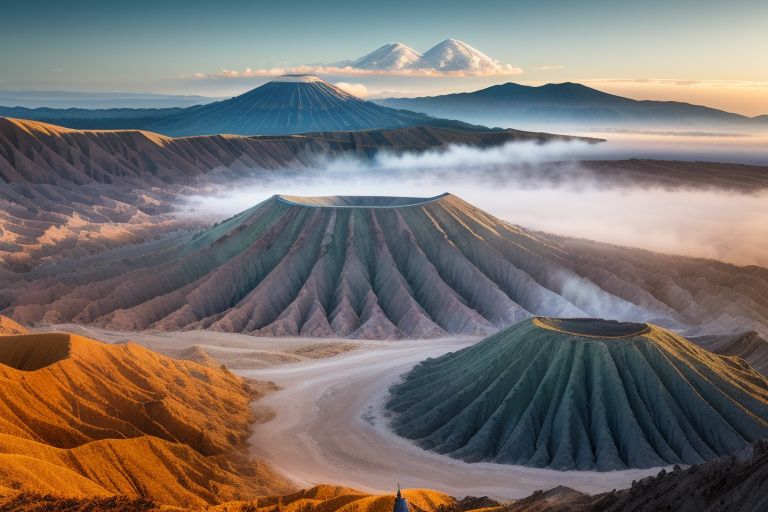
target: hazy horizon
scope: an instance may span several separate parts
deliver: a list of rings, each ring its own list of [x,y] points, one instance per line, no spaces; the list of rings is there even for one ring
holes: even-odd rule
[[[750,0],[733,1],[725,11],[717,1],[665,3],[658,0],[634,5],[602,1],[586,6],[560,1],[557,8],[559,16],[552,18],[552,6],[530,1],[518,2],[484,1],[462,6],[433,2],[393,4],[391,9],[383,10],[345,1],[336,2],[333,9],[311,2],[299,2],[294,9],[229,0],[212,8],[205,2],[177,2],[92,5],[82,1],[7,5],[0,23],[0,90],[113,91],[220,97],[236,95],[261,84],[276,72],[300,68],[315,69],[359,57],[395,40],[423,52],[448,37],[463,40],[513,71],[505,75],[473,76],[404,76],[384,73],[322,74],[329,81],[350,83],[370,97],[428,95],[474,90],[509,81],[533,85],[574,81],[629,98],[684,101],[751,116],[768,114],[768,67],[758,65],[768,41],[762,22],[768,15],[768,4]],[[175,23],[181,15],[186,23]]]

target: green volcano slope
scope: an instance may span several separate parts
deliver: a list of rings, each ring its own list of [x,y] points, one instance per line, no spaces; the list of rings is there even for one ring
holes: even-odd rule
[[[131,245],[37,267],[6,286],[0,286],[0,312],[26,324],[74,322],[118,330],[160,330],[205,329],[269,336],[345,337],[379,339],[425,338],[449,335],[486,336],[531,316],[612,318],[627,321],[648,321],[697,335],[750,330],[768,332],[768,269],[734,266],[706,260],[668,256],[530,232],[492,216],[450,194],[424,198],[339,196],[314,198],[275,196],[221,223],[195,233],[177,233],[155,241]]]
[[[732,453],[752,442],[768,436],[768,381],[741,359],[721,357],[700,348],[681,337],[651,324],[630,324],[590,319],[559,320],[531,318],[496,334],[472,347],[418,364],[399,385],[393,386],[387,408],[395,413],[392,425],[397,433],[428,449],[470,462],[487,461],[563,470],[610,470],[663,466],[677,463],[694,464]]]

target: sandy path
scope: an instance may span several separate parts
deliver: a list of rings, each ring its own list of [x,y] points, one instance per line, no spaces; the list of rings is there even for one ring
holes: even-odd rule
[[[365,490],[381,492],[392,491],[397,481],[407,487],[428,487],[461,497],[467,494],[509,498],[526,496],[535,490],[564,485],[592,493],[628,487],[634,479],[657,473],[658,469],[601,473],[589,472],[562,472],[485,463],[471,464],[425,451],[386,430],[382,404],[389,386],[418,361],[466,346],[470,340],[423,341],[393,343],[385,348],[373,348],[322,360],[303,362],[265,369],[238,371],[241,375],[274,381],[284,388],[258,403],[273,408],[277,418],[258,427],[251,439],[254,455],[264,459],[302,487],[320,483],[335,483]]]

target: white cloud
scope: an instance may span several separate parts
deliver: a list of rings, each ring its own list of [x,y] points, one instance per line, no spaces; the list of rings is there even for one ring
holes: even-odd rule
[[[342,90],[347,93],[360,98],[366,98],[369,94],[368,90],[366,86],[360,83],[336,82],[334,85]]]
[[[645,78],[623,79],[598,79],[589,79],[581,80],[582,83],[599,84],[641,84],[664,85],[690,86],[697,87],[745,87],[750,88],[755,87],[759,88],[768,87],[768,82],[764,81],[724,80],[696,80],[665,78]]]
[[[372,70],[355,68],[351,66],[307,66],[260,68],[256,69],[248,68],[242,71],[225,69],[217,73],[195,73],[191,75],[181,75],[181,78],[196,79],[214,79],[252,77],[273,77],[290,74],[340,75],[345,76],[381,76],[446,77],[511,76],[522,74],[522,69],[508,65],[499,65],[499,66],[476,71],[443,71],[435,69],[426,69]]]
[[[529,68],[534,71],[543,71],[558,70],[566,68],[564,67],[566,66],[558,65],[544,65],[540,66],[534,67]]]

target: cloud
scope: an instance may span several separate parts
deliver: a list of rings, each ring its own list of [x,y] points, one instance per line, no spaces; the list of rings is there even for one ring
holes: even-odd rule
[[[260,68],[256,69],[248,68],[242,71],[225,69],[216,73],[196,73],[189,75],[180,75],[180,78],[189,79],[218,79],[252,77],[274,77],[289,74],[337,75],[346,76],[391,76],[414,77],[471,77],[494,76],[512,76],[522,74],[523,70],[517,66],[500,65],[475,71],[444,71],[431,68],[387,70],[372,70],[356,68],[349,66],[305,66]]]
[[[768,82],[763,81],[725,80],[696,80],[665,78],[634,78],[618,79],[615,78],[611,79],[591,79],[581,80],[582,83],[597,84],[603,83],[606,84],[641,84],[670,85],[700,87],[768,87]]]
[[[661,252],[717,259],[739,264],[768,265],[768,240],[764,235],[768,219],[768,192],[747,195],[711,188],[690,189],[682,187],[640,186],[621,179],[609,181],[579,164],[573,157],[594,156],[604,151],[604,147],[576,141],[541,144],[521,142],[487,149],[452,146],[444,150],[401,154],[380,153],[370,160],[349,156],[319,160],[304,167],[267,173],[255,170],[252,182],[241,182],[235,187],[225,185],[195,197],[186,197],[178,209],[186,215],[225,218],[248,208],[274,194],[284,194],[304,196],[354,195],[434,196],[444,192],[451,192],[494,215],[515,224],[556,234],[581,237]]]
[[[458,92],[465,92],[461,89],[454,89],[450,88],[445,90],[422,90],[418,91],[396,90],[383,90],[369,94],[369,99],[403,98],[413,98],[422,97],[428,94],[430,95],[447,94]]]
[[[537,71],[543,71],[558,70],[566,68],[564,67],[566,66],[558,65],[543,65],[541,66],[535,67],[531,67],[530,70]]]
[[[366,86],[360,83],[336,82],[334,85],[345,92],[354,96],[361,98],[366,98],[369,94],[368,90]]]

